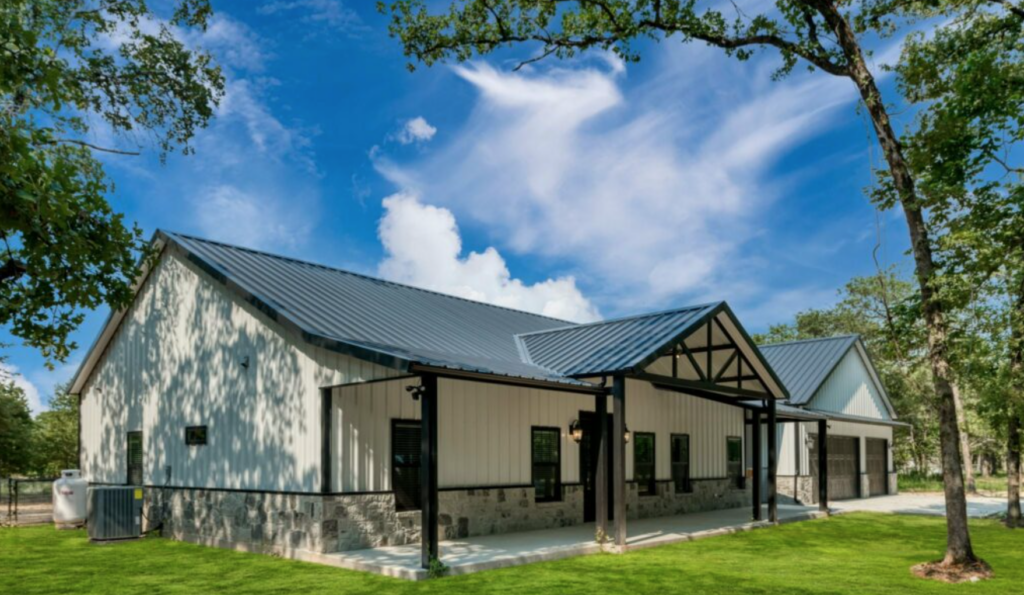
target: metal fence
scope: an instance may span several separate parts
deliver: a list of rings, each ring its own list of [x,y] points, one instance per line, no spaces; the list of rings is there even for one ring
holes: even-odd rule
[[[53,507],[52,494],[53,483],[57,478],[12,478],[0,480],[0,524],[9,526],[44,523],[52,522]]]

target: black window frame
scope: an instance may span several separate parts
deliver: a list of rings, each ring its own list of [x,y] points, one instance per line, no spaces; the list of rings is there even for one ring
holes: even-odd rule
[[[128,431],[126,434],[126,485],[143,485],[144,479],[144,444],[142,431]],[[138,438],[138,460],[137,464],[133,464],[132,459],[132,445],[134,436]],[[137,473],[138,481],[133,481],[133,468]]]
[[[691,441],[689,433],[670,434],[670,454],[671,474],[674,487],[676,493],[692,493],[693,489],[692,482],[692,462]],[[676,461],[676,453],[675,446],[677,439],[685,439],[686,462]],[[679,476],[680,467],[685,467],[685,474]]]
[[[531,426],[530,437],[531,463],[531,482],[535,490],[535,502],[541,503],[546,502],[558,502],[562,500],[562,476],[561,472],[562,456],[562,442],[561,429],[557,427],[543,426]],[[556,460],[552,462],[538,462],[534,439],[537,432],[553,434],[555,438],[556,448]],[[551,496],[543,495],[537,489],[537,466],[553,467],[555,480],[554,492]]]
[[[205,446],[208,441],[208,425],[197,425],[195,426],[187,426],[185,429],[185,444],[188,446]]]
[[[727,436],[726,441],[726,474],[728,478],[734,481],[734,487],[738,489],[745,489],[745,479],[743,465],[743,439],[739,436]],[[737,450],[739,457],[736,466],[738,473],[732,473],[730,469],[731,462],[729,456],[730,443],[736,442],[739,445]]]
[[[633,478],[638,487],[638,496],[653,496],[657,495],[656,482],[656,463],[657,459],[656,450],[656,436],[654,432],[634,432],[632,437],[633,439]],[[650,475],[649,480],[641,482],[638,471],[640,467],[640,462],[638,459],[638,446],[641,439],[645,439],[650,437],[651,443],[651,462],[642,464],[645,466],[650,465]]]
[[[413,419],[391,419],[390,449],[390,460],[391,468],[390,472],[391,490],[394,496],[396,512],[418,511],[422,509],[422,460],[421,456],[422,424],[421,420]],[[399,463],[396,458],[396,448],[397,429],[401,426],[408,428],[414,427],[418,429],[419,437],[415,440],[416,450],[413,456],[415,463]],[[402,483],[397,475],[400,469],[410,469],[409,474],[416,477],[415,488],[409,493],[398,488]]]

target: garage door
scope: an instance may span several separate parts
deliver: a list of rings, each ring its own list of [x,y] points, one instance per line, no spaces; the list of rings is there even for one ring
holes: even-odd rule
[[[874,439],[870,438],[866,440],[866,465],[869,481],[869,496],[886,495],[888,491],[887,481],[888,469],[887,452],[888,448],[886,439]]]
[[[859,446],[857,437],[828,436],[828,484],[829,500],[839,500],[859,497]],[[817,494],[817,485],[819,476],[817,467],[818,455],[818,448],[817,435],[812,435],[814,440],[810,453],[811,472],[814,479],[814,489]]]

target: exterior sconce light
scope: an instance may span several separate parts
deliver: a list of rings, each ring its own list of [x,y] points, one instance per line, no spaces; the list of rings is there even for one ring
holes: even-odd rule
[[[624,436],[624,442],[628,444],[630,442],[631,438],[631,433],[628,427],[629,426],[625,427]]]
[[[569,426],[569,436],[573,439],[575,443],[579,444],[583,437],[583,430],[581,425],[578,419],[574,419]]]
[[[809,449],[810,449],[814,446],[815,440],[812,434],[809,433],[805,435],[805,446]]]

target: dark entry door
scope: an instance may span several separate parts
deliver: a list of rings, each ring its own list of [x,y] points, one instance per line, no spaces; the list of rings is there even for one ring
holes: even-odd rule
[[[595,412],[580,412],[580,420],[583,431],[583,437],[580,444],[580,459],[581,479],[584,489],[584,522],[592,522],[596,520],[596,479],[599,445],[597,439],[597,417]],[[610,440],[612,424],[612,416],[608,414],[607,441],[607,458],[608,516],[609,520],[613,518],[613,487],[612,476],[613,470],[611,445]]]
[[[859,446],[857,437],[833,436],[828,436],[828,482],[829,500],[836,500],[856,498],[860,496],[859,465]],[[817,461],[818,446],[817,435],[814,436],[810,454],[810,463],[814,486],[814,494],[818,493],[818,480],[819,476]]]
[[[887,446],[887,441],[884,439],[878,439],[868,438],[866,441],[866,465],[869,481],[869,496],[884,495],[888,493],[887,477],[888,473]]]

